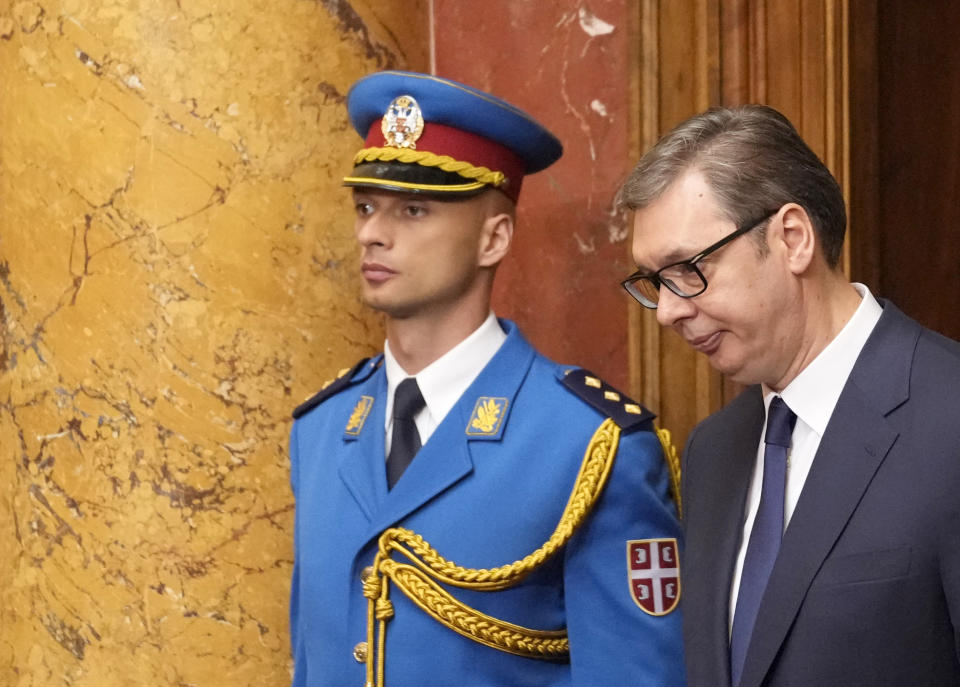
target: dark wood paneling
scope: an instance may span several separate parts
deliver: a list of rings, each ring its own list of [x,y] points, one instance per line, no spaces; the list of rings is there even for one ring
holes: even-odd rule
[[[718,103],[720,84],[719,30],[720,4],[717,0],[690,0],[686,2],[660,2],[656,18],[657,28],[657,64],[647,77],[657,79],[658,100],[642,116],[656,122],[656,138],[649,141],[649,145],[684,119]],[[659,386],[655,393],[658,397],[662,425],[673,431],[678,442],[683,442],[696,423],[720,406],[721,377],[709,365],[705,357],[697,354],[673,331],[660,329],[652,312],[646,314],[645,327],[658,327]]]
[[[849,47],[847,33],[849,25],[849,0],[721,0],[720,17],[721,72],[720,77],[721,102],[728,106],[750,103],[765,103],[780,110],[792,121],[806,141],[836,176],[848,197],[849,159],[848,71]],[[743,390],[740,385],[723,378],[721,402],[726,403]]]
[[[848,213],[848,237],[851,279],[864,283],[876,294],[880,289],[880,269],[879,174],[879,91],[877,25],[877,0],[850,0],[850,34],[857,38],[850,41],[850,108],[849,131],[850,165],[850,191]]]
[[[960,337],[960,240],[956,224],[960,209],[960,50],[957,46],[957,28],[960,24],[960,4],[954,0],[930,0],[920,3],[879,0],[879,84],[880,192],[879,197],[881,292],[922,323],[956,339]]]

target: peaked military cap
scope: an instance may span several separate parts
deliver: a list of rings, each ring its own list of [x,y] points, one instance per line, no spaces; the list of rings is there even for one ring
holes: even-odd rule
[[[562,155],[562,146],[558,139],[529,115],[516,107],[487,93],[451,80],[415,72],[384,71],[372,74],[357,81],[348,93],[347,104],[350,121],[359,134],[365,138],[365,146],[355,155],[353,174],[344,178],[344,185],[442,196],[475,195],[490,187],[499,189],[516,202],[524,175],[545,169]]]

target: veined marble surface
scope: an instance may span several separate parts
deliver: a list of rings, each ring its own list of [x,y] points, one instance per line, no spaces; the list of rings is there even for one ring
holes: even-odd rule
[[[421,43],[426,33],[426,2],[380,2],[375,13],[364,3],[328,0],[98,0],[0,2],[0,550],[0,685],[15,687],[70,685],[272,686],[290,683],[287,604],[292,558],[293,503],[288,484],[287,436],[290,410],[340,369],[382,345],[381,323],[359,303],[351,202],[339,183],[361,141],[347,124],[343,101],[348,85],[364,73],[386,66],[425,68]],[[405,54],[396,37],[416,47]]]

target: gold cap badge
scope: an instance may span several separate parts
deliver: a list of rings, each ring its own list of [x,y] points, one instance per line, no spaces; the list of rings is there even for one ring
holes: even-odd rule
[[[423,132],[424,122],[421,110],[417,102],[411,95],[401,95],[391,101],[381,121],[381,128],[385,141],[385,145],[390,147],[416,149],[416,142]]]

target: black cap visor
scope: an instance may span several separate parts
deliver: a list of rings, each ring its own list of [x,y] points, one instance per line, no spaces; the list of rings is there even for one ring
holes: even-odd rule
[[[379,189],[397,192],[447,197],[451,196],[466,197],[478,195],[488,188],[487,184],[461,176],[454,172],[448,172],[436,167],[429,167],[413,163],[373,161],[357,165],[350,176],[344,177],[343,186]]]

